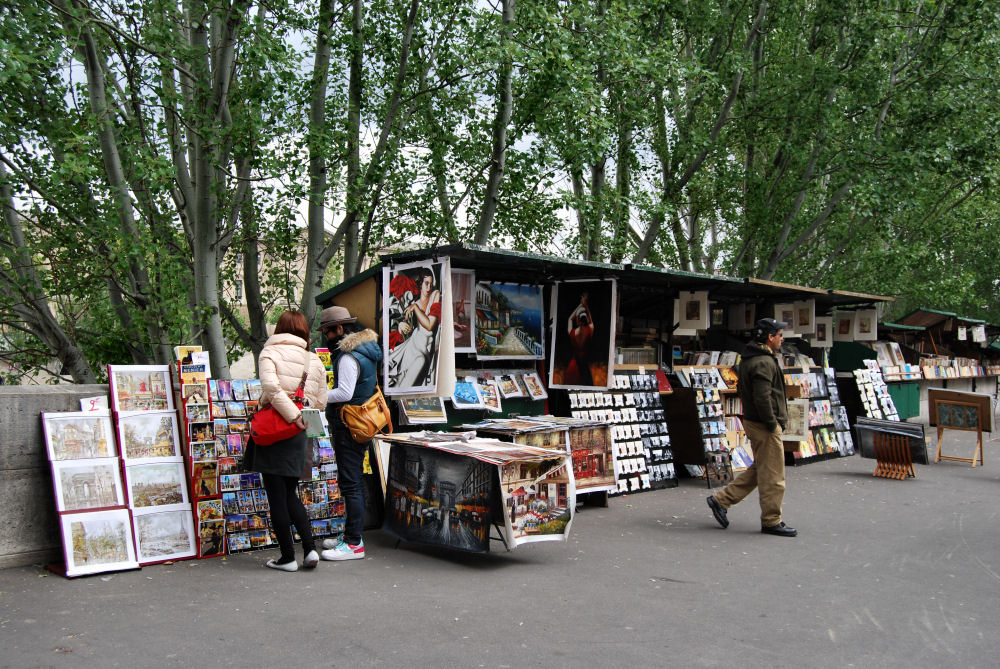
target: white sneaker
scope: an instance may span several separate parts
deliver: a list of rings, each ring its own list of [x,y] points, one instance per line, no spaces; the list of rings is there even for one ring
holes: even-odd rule
[[[312,569],[316,567],[320,559],[318,554],[316,550],[311,551],[305,555],[302,565],[303,568],[308,569]]]
[[[323,540],[322,545],[322,549],[334,549],[343,539],[343,534],[342,533],[335,535],[331,538],[327,538]]]
[[[355,546],[349,544],[342,540],[334,548],[322,551],[321,556],[323,560],[334,561],[338,561],[360,559],[364,559],[365,555],[365,551],[363,541]]]
[[[266,566],[270,568],[287,572],[293,572],[297,571],[299,567],[298,563],[294,561],[280,565],[276,560],[272,559],[266,562]]]

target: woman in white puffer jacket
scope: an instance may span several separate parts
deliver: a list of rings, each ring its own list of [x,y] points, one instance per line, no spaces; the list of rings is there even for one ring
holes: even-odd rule
[[[247,468],[261,473],[269,504],[272,523],[281,551],[280,559],[267,561],[267,567],[295,572],[298,568],[290,524],[294,524],[301,538],[304,555],[303,567],[314,568],[319,560],[311,532],[311,524],[304,506],[297,495],[297,485],[309,460],[307,451],[309,443],[304,431],[292,437],[267,446],[258,446],[250,439],[244,459]],[[262,390],[259,407],[263,408],[270,404],[289,422],[294,422],[303,430],[305,426],[299,409],[290,398],[300,384],[304,370],[308,369],[304,391],[306,407],[323,410],[326,404],[327,388],[325,367],[317,355],[308,349],[309,329],[305,316],[296,311],[285,311],[278,320],[274,333],[267,341],[259,356],[258,369]]]

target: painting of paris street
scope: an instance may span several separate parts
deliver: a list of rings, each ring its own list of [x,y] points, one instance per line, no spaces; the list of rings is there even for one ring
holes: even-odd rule
[[[161,463],[127,466],[126,473],[132,508],[137,509],[148,507],[163,507],[176,504],[184,504],[188,502],[183,462],[178,462]]]
[[[122,446],[123,456],[126,461],[154,458],[177,457],[181,455],[179,436],[175,412],[170,411],[119,415],[118,424],[119,436]]]
[[[134,568],[138,568],[127,509],[61,515],[60,520],[63,539],[67,577]]]
[[[140,514],[134,515],[135,532],[138,559],[141,564],[193,556],[195,552],[195,541],[192,514],[186,510]]]
[[[74,412],[44,412],[42,418],[50,460],[54,461],[63,460],[116,457],[116,453],[112,432],[110,416],[106,413]]]
[[[113,404],[115,412],[174,410],[170,381],[170,368],[166,365],[143,366],[135,365],[109,365],[109,379]]]
[[[575,484],[572,474],[570,456],[560,458],[535,461],[519,461],[501,466],[501,489],[506,515],[505,524],[514,546],[539,541],[564,540],[568,535],[575,503]]]
[[[470,458],[425,448],[394,444],[391,449],[386,495],[386,517],[383,529],[404,540],[445,546],[464,551],[488,551],[490,520],[489,495],[498,475],[496,466]]]
[[[541,286],[504,283],[478,282],[476,286],[475,329],[475,344],[477,359],[540,359],[544,357],[543,324],[543,296]]]

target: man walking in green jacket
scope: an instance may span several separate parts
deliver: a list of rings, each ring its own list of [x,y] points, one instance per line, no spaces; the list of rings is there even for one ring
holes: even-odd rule
[[[784,453],[781,436],[787,420],[787,409],[784,386],[784,377],[776,355],[783,342],[782,330],[788,325],[770,318],[757,320],[757,337],[747,345],[739,366],[737,388],[743,410],[743,426],[750,441],[755,462],[732,482],[707,500],[717,522],[724,528],[728,527],[727,510],[758,488],[761,512],[761,533],[794,538],[798,532],[782,522],[782,504],[785,488]]]

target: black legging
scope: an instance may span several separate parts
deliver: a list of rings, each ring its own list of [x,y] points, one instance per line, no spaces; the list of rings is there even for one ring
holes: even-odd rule
[[[262,473],[262,479],[268,498],[272,523],[279,545],[281,553],[280,563],[284,564],[295,560],[294,543],[290,525],[294,524],[301,538],[304,554],[307,554],[315,548],[311,530],[311,524],[303,504],[296,493],[299,477]]]

